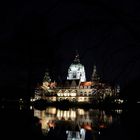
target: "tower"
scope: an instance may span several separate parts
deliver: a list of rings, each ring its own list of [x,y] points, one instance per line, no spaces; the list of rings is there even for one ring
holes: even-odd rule
[[[43,80],[43,82],[51,82],[51,78],[50,78],[48,70],[45,72],[45,74]]]
[[[76,52],[75,58],[73,62],[70,66],[68,70],[67,80],[80,80],[80,82],[85,82],[86,81],[85,70],[84,66],[80,63],[79,54]]]
[[[100,79],[100,78],[97,73],[96,65],[93,66],[93,71],[91,79],[91,81],[99,81]]]

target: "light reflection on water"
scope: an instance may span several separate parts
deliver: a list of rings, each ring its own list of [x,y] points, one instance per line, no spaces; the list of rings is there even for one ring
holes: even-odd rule
[[[64,122],[68,122],[72,124],[72,125],[77,124],[78,124],[79,127],[84,127],[84,129],[94,131],[98,131],[96,132],[100,133],[99,129],[105,129],[109,127],[109,126],[115,122],[119,122],[121,120],[119,120],[120,118],[119,117],[122,112],[122,110],[113,110],[109,112],[104,110],[94,109],[89,109],[75,108],[71,108],[64,110],[66,109],[61,109],[54,107],[48,107],[44,110],[40,110],[34,109],[34,116],[40,118],[41,120],[41,124],[43,133],[47,133],[50,127],[55,127],[56,122],[62,121]]]

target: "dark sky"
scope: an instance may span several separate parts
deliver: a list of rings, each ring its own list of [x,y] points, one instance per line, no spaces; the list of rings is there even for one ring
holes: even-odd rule
[[[49,68],[51,72],[51,76],[57,79],[59,75],[63,78],[67,75],[67,70],[74,58],[76,48],[79,51],[81,62],[85,67],[87,76],[87,80],[90,80],[93,64],[96,64],[99,73],[104,80],[108,82],[118,83],[122,85],[122,87],[126,87],[134,81],[139,80],[140,74],[140,8],[139,10],[140,4],[135,0],[116,0],[118,1],[110,0],[88,0],[84,1],[78,0],[58,0],[44,1],[38,0],[32,1],[23,0],[19,1],[4,1],[0,6],[1,13],[0,40],[1,45],[0,48],[0,79],[1,77],[0,85],[1,89],[12,90],[19,89],[23,89],[23,94],[26,92],[37,83],[41,81],[46,68]]]

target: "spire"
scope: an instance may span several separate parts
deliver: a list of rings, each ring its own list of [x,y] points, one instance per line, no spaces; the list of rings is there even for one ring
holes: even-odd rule
[[[96,81],[100,80],[100,78],[97,73],[96,66],[95,64],[93,67],[93,71],[91,79],[91,81]]]
[[[79,55],[77,49],[76,51],[76,55],[75,56],[74,63],[80,63]]]
[[[51,80],[48,69],[47,69],[44,76],[43,81],[44,82],[51,82]]]

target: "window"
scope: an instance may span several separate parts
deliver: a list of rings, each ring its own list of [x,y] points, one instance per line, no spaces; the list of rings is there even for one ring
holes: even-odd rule
[[[76,73],[73,73],[73,78],[76,78]]]

